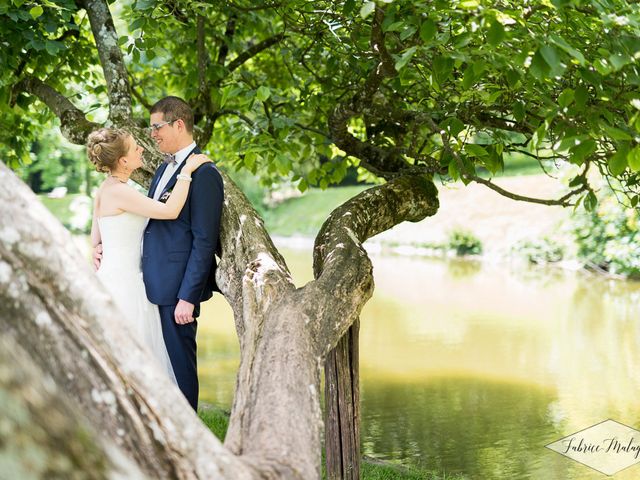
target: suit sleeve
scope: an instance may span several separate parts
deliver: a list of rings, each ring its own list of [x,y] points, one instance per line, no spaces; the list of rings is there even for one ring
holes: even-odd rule
[[[223,181],[218,171],[211,165],[202,165],[192,176],[191,196],[190,203],[191,229],[193,237],[193,242],[185,273],[178,294],[178,298],[193,304],[199,303],[209,275],[218,241],[221,214],[223,203]]]

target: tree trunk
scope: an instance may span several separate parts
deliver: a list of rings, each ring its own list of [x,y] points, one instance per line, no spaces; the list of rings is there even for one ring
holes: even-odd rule
[[[359,397],[359,319],[357,319],[338,343],[337,347],[328,354],[325,364],[325,446],[327,478],[331,480],[344,479],[356,480],[360,478],[360,420]]]
[[[146,477],[123,453],[115,444],[102,438],[79,412],[78,406],[58,389],[54,382],[34,365],[29,356],[13,338],[3,334],[0,339],[0,416],[2,423],[0,430],[0,477],[10,479],[43,478],[72,478],[95,479],[114,478],[141,479]]]
[[[370,262],[361,242],[405,219],[415,221],[438,210],[437,193],[432,183],[426,178],[401,178],[364,192],[333,212],[317,238],[314,253],[316,280],[296,290],[284,262],[246,198],[225,176],[225,197],[221,231],[222,255],[216,280],[233,309],[240,344],[241,360],[230,425],[224,447],[202,424],[177,389],[150,359],[150,353],[129,333],[128,326],[90,268],[90,262],[79,254],[69,234],[17,177],[0,162],[0,308],[4,335],[10,335],[75,403],[74,411],[81,411],[95,428],[103,444],[115,443],[131,464],[151,478],[249,479],[254,478],[319,478],[322,419],[320,409],[320,370],[328,355],[356,319],[373,290]],[[54,430],[44,427],[46,438],[55,438]]]

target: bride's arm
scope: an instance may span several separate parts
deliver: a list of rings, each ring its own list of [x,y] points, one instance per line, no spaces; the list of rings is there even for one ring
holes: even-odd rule
[[[166,203],[155,200],[146,196],[130,186],[125,184],[115,185],[111,187],[110,192],[113,204],[118,209],[154,219],[173,219],[177,218],[187,198],[190,185],[190,182],[184,179],[179,179]]]
[[[93,261],[94,269],[97,270],[99,269],[101,258],[101,246],[99,253],[97,249],[101,244],[101,235],[98,222],[97,223],[98,200],[97,196],[94,202],[91,230],[91,240]]]
[[[209,158],[201,154],[196,155],[192,155],[186,162],[179,175],[175,186],[168,200],[164,203],[152,199],[142,194],[133,188],[125,184],[115,185],[111,190],[116,207],[122,210],[155,219],[173,219],[177,218],[185,203],[187,198],[191,181],[191,173],[196,169],[205,163],[212,162]]]

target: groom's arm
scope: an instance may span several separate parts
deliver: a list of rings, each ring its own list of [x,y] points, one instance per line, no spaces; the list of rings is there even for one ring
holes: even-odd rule
[[[193,242],[185,273],[177,297],[193,305],[199,303],[203,291],[207,282],[217,246],[223,200],[223,185],[222,178],[214,166],[210,164],[206,164],[196,170],[192,175],[191,197],[190,201],[191,229],[193,237]]]

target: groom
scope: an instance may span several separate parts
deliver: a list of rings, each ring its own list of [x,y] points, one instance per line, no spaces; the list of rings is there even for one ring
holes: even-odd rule
[[[165,343],[179,387],[193,408],[197,411],[198,391],[196,344],[197,317],[200,311],[200,303],[210,298],[215,287],[215,273],[216,265],[214,255],[217,249],[223,197],[223,182],[220,174],[212,163],[207,163],[192,173],[192,183],[187,201],[176,220],[150,220],[145,231],[143,241],[142,272],[148,299],[159,307]],[[149,190],[148,196],[163,202],[169,197],[187,157],[200,151],[193,139],[193,112],[187,103],[181,98],[170,96],[159,100],[150,110],[150,131],[159,148],[169,159],[156,171]]]

